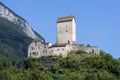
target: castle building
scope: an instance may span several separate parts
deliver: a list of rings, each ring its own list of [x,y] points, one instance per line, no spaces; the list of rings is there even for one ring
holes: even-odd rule
[[[28,46],[28,57],[34,57],[49,56],[59,56],[66,57],[67,55],[70,51],[83,50],[89,53],[90,52],[97,54],[99,54],[99,48],[96,46],[86,46],[82,44],[76,44],[76,24],[74,16],[63,16],[59,18],[58,17],[57,24],[57,34],[56,38],[57,38],[56,44],[49,43],[45,43],[41,41],[42,40],[38,38],[34,38],[33,42]]]
[[[57,23],[57,44],[66,43],[72,44],[76,44],[76,27],[75,18],[72,16],[64,16],[66,17],[62,17],[58,18]]]

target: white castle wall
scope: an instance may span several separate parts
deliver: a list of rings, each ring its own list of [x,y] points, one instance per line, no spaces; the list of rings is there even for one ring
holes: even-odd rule
[[[28,50],[28,56],[29,58],[32,54],[33,57],[39,57],[44,54],[43,52],[44,48],[44,44],[43,44],[40,42],[33,42],[29,45]]]
[[[51,56],[49,55],[54,56],[59,56],[66,57],[69,52],[72,51],[82,50],[87,52],[88,53],[93,52],[91,53],[99,54],[99,48],[96,46],[92,46],[88,47],[83,45],[69,45],[69,44],[65,46],[57,47],[49,47],[49,44],[45,44],[39,41],[40,42],[33,42],[29,45],[28,50],[28,57],[36,57],[47,56]]]
[[[72,21],[61,22],[57,23],[57,42],[58,44],[63,43],[68,43],[69,40],[70,44],[72,44],[76,42],[76,26],[74,18],[73,19]]]
[[[76,42],[76,23],[74,17],[72,21],[72,27],[73,25],[72,30],[72,35],[73,39],[72,37],[73,42],[77,43]]]
[[[90,47],[84,47],[84,49],[83,50],[89,53],[91,52],[92,53],[99,54],[99,50],[98,47],[92,46]]]
[[[40,41],[38,42],[33,42],[29,45],[28,50],[28,57],[35,57],[48,56],[52,55],[53,56],[59,56],[66,57],[68,52],[70,51],[70,49],[69,51],[70,47],[71,46],[67,45],[64,47],[51,47],[47,46],[50,44],[46,44],[42,43]]]
[[[52,54],[51,55],[55,56],[59,56],[66,57],[67,55],[67,47],[53,47],[49,50],[52,50]]]

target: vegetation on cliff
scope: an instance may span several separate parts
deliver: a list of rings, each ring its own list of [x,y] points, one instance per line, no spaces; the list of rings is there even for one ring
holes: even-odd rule
[[[120,78],[120,62],[118,59],[114,59],[111,55],[106,53],[102,51],[101,51],[99,55],[95,55],[92,53],[87,53],[83,51],[75,51],[77,52],[73,52],[69,53],[68,57],[64,58],[60,57],[52,56],[37,58],[26,58],[23,62],[19,62],[19,64],[12,64],[11,62],[4,58],[0,60],[0,79],[3,80],[39,80],[119,80]]]
[[[27,49],[29,44],[31,43],[32,39],[27,36],[20,28],[18,25],[12,22],[11,22],[4,18],[0,17],[0,56],[5,57],[6,57],[10,60],[14,62],[14,61],[19,60],[21,60],[27,56]]]

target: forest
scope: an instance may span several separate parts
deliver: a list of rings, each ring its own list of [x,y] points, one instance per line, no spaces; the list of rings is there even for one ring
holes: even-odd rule
[[[23,57],[24,59],[27,55],[27,50],[28,46],[32,41],[32,39],[25,34],[22,30],[20,26],[15,23],[12,22],[2,17],[0,17],[0,56],[7,57],[10,61],[23,60]],[[45,41],[43,37],[33,30],[34,31],[36,35],[44,41]]]
[[[101,50],[99,55],[95,55],[94,53],[89,53],[82,51],[78,50],[80,51],[74,51],[70,52],[66,58],[64,58],[60,56],[45,56],[38,58],[26,58],[22,61],[16,62],[12,62],[8,60],[8,59],[4,57],[0,58],[0,80],[120,80],[120,59],[116,59],[111,56],[112,55],[105,53],[107,52],[102,51]]]

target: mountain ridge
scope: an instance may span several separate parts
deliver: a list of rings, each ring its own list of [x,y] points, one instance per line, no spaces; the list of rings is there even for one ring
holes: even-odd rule
[[[18,15],[2,3],[0,1],[0,57],[4,57],[10,60],[11,61],[23,60],[27,55],[27,52],[28,46],[32,41],[35,37],[39,37],[43,42],[45,42],[44,38],[40,35],[34,30],[32,28],[29,24],[25,19]]]
[[[14,22],[15,24],[19,25],[23,32],[28,36],[32,38],[38,37],[34,32],[32,28],[29,24],[25,19],[18,15],[9,8],[6,6],[1,2],[0,3],[0,17],[3,17],[9,20],[10,21]]]

